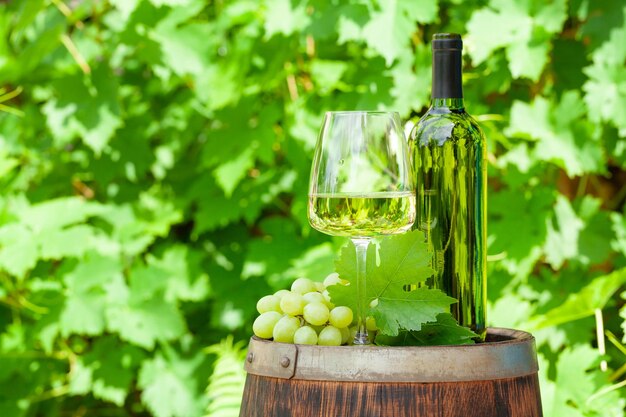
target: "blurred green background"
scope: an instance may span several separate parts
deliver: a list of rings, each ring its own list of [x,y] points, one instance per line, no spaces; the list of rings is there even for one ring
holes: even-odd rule
[[[544,409],[547,417],[623,416],[626,403],[625,293],[626,269],[626,13],[623,0],[256,0],[18,0],[0,4],[0,417],[43,416],[154,416],[158,417],[237,416],[244,380],[242,361],[258,298],[303,275],[319,281],[333,269],[332,260],[342,242],[310,230],[305,209],[311,155],[324,111],[347,109],[394,109],[410,123],[426,110],[430,91],[430,37],[438,31],[460,32],[465,40],[465,103],[485,129],[489,150],[489,324],[532,331],[537,338]]]

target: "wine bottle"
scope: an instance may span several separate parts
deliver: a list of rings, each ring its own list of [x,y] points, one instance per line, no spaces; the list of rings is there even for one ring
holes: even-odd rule
[[[416,181],[416,220],[413,227],[424,231],[429,248],[433,251],[433,267],[435,274],[427,283],[459,301],[451,306],[452,313],[462,326],[471,327],[484,341],[486,310],[486,145],[484,137],[476,121],[465,111],[462,90],[462,40],[459,34],[442,33],[433,35],[432,48],[432,85],[431,106],[410,133],[409,147],[415,169]]]

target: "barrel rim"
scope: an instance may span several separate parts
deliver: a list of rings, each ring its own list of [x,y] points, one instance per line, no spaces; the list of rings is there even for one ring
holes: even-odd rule
[[[246,371],[251,374],[287,379],[375,382],[443,382],[488,380],[518,377],[536,373],[538,369],[536,354],[535,339],[530,333],[519,330],[503,328],[488,328],[487,332],[488,338],[501,338],[505,340],[489,341],[473,345],[413,346],[405,347],[357,346],[339,346],[335,347],[285,344],[252,337],[245,366]]]

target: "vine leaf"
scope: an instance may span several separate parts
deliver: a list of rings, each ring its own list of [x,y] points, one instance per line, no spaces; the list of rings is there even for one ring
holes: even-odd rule
[[[432,254],[428,252],[423,233],[419,231],[413,231],[405,234],[383,238],[380,243],[378,253],[375,245],[369,245],[367,255],[367,298],[368,304],[376,299],[377,305],[370,309],[370,313],[375,319],[381,333],[392,336],[398,335],[400,329],[413,330],[420,330],[423,323],[437,321],[437,315],[449,311],[449,306],[457,301],[438,290],[415,287],[428,279],[434,272],[430,265]],[[329,287],[329,292],[335,304],[346,305],[356,311],[356,254],[354,245],[350,243],[342,248],[341,255],[336,262],[336,269],[342,279],[349,281],[350,285],[336,285]],[[413,286],[411,291],[406,290],[406,286]],[[375,261],[380,257],[380,263]]]

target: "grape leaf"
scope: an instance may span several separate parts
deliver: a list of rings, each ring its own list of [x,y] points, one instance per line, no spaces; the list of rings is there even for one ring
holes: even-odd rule
[[[135,377],[138,366],[145,357],[144,352],[130,345],[122,344],[111,336],[100,340],[93,346],[93,350],[85,356],[85,363],[92,366],[92,390],[94,397],[109,401],[121,406],[124,402],[132,385],[131,384]]]
[[[590,196],[585,196],[580,203],[577,211],[579,216],[584,223],[584,227],[580,232],[578,242],[579,259],[584,265],[593,264],[599,264],[605,261],[611,255],[611,240],[607,239],[607,231],[611,229],[612,224],[608,212],[600,209],[602,203],[601,200]]]
[[[40,255],[42,259],[61,259],[65,257],[79,257],[86,253],[90,248],[91,239],[95,236],[92,228],[86,225],[78,225],[69,228],[58,230],[45,230],[38,234],[37,239],[41,241],[40,250]]]
[[[418,7],[416,7],[415,3],[409,0],[405,0],[398,3],[400,7],[412,19],[421,24],[426,24],[433,23],[438,21],[439,3],[435,0],[424,0],[420,1]]]
[[[395,102],[392,107],[398,111],[401,115],[406,115],[413,109],[419,109],[428,104],[430,87],[432,74],[431,69],[431,53],[428,47],[423,44],[415,45],[415,56],[405,55],[400,56],[396,65],[392,67],[391,74],[393,77],[394,85],[391,90],[391,94],[395,98]]]
[[[30,36],[25,45],[22,41],[19,48],[11,53],[4,52],[3,56],[8,65],[3,65],[0,71],[1,77],[9,82],[15,83],[23,74],[32,72],[41,66],[45,58],[56,52],[60,45],[60,37],[67,29],[67,21],[53,9],[45,7],[36,14],[38,18],[33,23],[23,30],[11,33],[12,19],[12,15],[8,13],[3,13],[3,18],[6,23],[2,26],[9,32],[5,36],[13,38],[20,38],[24,40],[24,34],[30,32]],[[45,24],[36,24],[37,21],[41,22],[45,21]]]
[[[523,328],[527,326],[528,318],[535,309],[533,305],[522,296],[514,291],[506,291],[498,297],[496,302],[490,304],[488,312],[491,324],[496,327],[517,328]],[[511,281],[511,275],[499,269],[488,274],[490,290],[495,284],[509,284]],[[497,283],[499,280],[504,282]],[[489,297],[490,301],[493,298]]]
[[[23,277],[24,273],[32,268],[36,265],[39,253],[38,252],[37,243],[31,230],[19,223],[13,223],[0,227],[0,268],[17,277]]]
[[[123,405],[131,387],[131,383],[135,377],[135,372],[146,355],[140,349],[120,342],[114,336],[107,336],[96,340],[88,353],[77,358],[76,367],[76,372],[72,372],[70,382],[70,393],[75,394],[85,394],[92,392],[94,397],[111,402],[119,406]]]
[[[511,122],[505,133],[515,136],[533,139],[537,141],[532,152],[533,159],[541,161],[547,161],[563,168],[570,177],[576,176],[588,172],[601,172],[605,170],[603,163],[603,150],[596,134],[593,133],[590,124],[581,118],[585,112],[584,105],[577,90],[564,93],[558,105],[554,106],[551,101],[539,96],[531,104],[515,101],[511,109]]]
[[[207,401],[198,394],[197,381],[194,377],[194,373],[202,360],[202,356],[198,355],[190,359],[183,358],[168,349],[169,354],[165,356],[160,352],[156,354],[154,358],[143,362],[140,370],[138,384],[143,391],[141,395],[142,401],[156,417],[200,417]]]
[[[79,74],[67,75],[52,82],[54,97],[43,105],[42,110],[46,116],[48,127],[58,145],[63,145],[78,137],[97,154],[101,153],[118,127],[122,125],[118,100],[116,92],[118,87],[117,79],[106,65],[98,65],[93,70],[90,77],[85,79]]]
[[[230,198],[237,187],[255,164],[257,158],[267,163],[272,162],[274,157],[272,149],[275,142],[274,126],[280,116],[280,109],[274,106],[267,106],[257,112],[254,104],[243,99],[238,107],[241,111],[224,117],[221,121],[221,128],[215,130],[215,137],[211,138],[204,148],[203,161],[207,168],[215,167],[213,174],[216,180],[216,184],[223,190],[226,197]],[[219,140],[219,136],[228,137],[230,141]]]
[[[403,288],[407,285],[415,285],[424,282],[434,273],[430,266],[432,254],[428,252],[423,233],[419,231],[413,231],[401,235],[386,237],[381,240],[378,252],[380,263],[376,262],[377,254],[375,245],[369,245],[367,253],[367,299],[368,305],[373,299],[378,301],[377,306],[371,309],[371,314],[375,317],[379,330],[385,335],[396,336],[400,329],[420,330],[422,323],[436,321],[437,315],[448,311],[450,304],[456,301],[438,290],[418,288],[408,292]],[[349,286],[337,285],[331,286],[328,290],[334,303],[348,306],[355,309],[356,295],[355,285],[356,275],[356,255],[354,245],[350,243],[342,248],[341,255],[336,262],[336,270],[342,278],[350,282]]]
[[[43,351],[47,354],[53,353],[55,345],[54,343],[60,332],[60,326],[59,321],[61,312],[65,305],[64,287],[59,281],[52,281],[35,279],[28,282],[28,288],[30,292],[29,301],[36,305],[42,306],[46,308],[46,313],[42,315],[33,327],[34,340],[40,345]]]
[[[195,215],[194,233],[200,233],[226,226],[230,223],[242,218],[249,223],[253,222],[259,214],[263,206],[282,192],[290,189],[295,179],[295,171],[289,171],[280,173],[270,170],[257,177],[243,182],[235,190],[231,198],[226,200],[222,191],[214,185],[214,180],[203,177],[196,181],[191,192],[192,196],[199,195],[198,210]]]
[[[467,48],[475,65],[483,62],[496,50],[504,47],[509,63],[509,68],[514,78],[526,77],[534,81],[538,80],[548,60],[549,43],[550,35],[560,31],[567,17],[566,0],[554,0],[545,4],[531,1],[523,2],[512,2],[504,0],[491,0],[490,6],[474,12],[467,25]],[[498,37],[492,34],[498,32]]]
[[[605,42],[610,39],[611,33],[614,29],[623,25],[626,14],[624,10],[624,3],[620,0],[601,0],[592,2],[581,1],[579,14],[585,17],[580,17],[583,22],[578,31],[579,35],[588,41],[588,46],[595,50]]]
[[[366,270],[367,284],[367,297],[372,300],[382,293],[392,283],[400,286],[416,284],[426,281],[433,273],[430,265],[432,254],[428,253],[423,233],[419,231],[413,231],[400,235],[381,239],[378,251],[376,245],[372,244],[368,245]],[[335,268],[341,277],[350,282],[356,282],[356,250],[353,244],[350,242],[342,248],[340,256],[335,262]],[[340,297],[339,293],[344,293],[347,287],[333,286],[331,290],[331,296],[335,292]],[[346,302],[352,302],[342,297],[336,303],[342,305]],[[380,258],[380,265],[376,262]]]
[[[242,96],[242,85],[250,79],[245,78],[245,73],[242,67],[243,63],[240,65],[236,59],[232,59],[225,61],[219,61],[215,64],[205,67],[200,74],[196,77],[195,94],[202,102],[208,110],[213,110],[222,109],[230,105],[237,104]],[[224,145],[224,140],[219,142]]]
[[[385,58],[385,62],[389,67],[399,57],[410,52],[408,40],[417,27],[417,23],[431,23],[437,18],[437,2],[432,0],[422,0],[418,8],[412,0],[390,0],[378,3],[379,9],[372,10],[369,22],[363,27],[362,36],[368,46],[377,51],[379,55]]]
[[[522,174],[528,173],[535,162],[533,158],[531,158],[528,145],[524,141],[518,145],[513,146],[509,151],[500,156],[497,161],[498,167],[505,168],[509,165],[513,165]],[[517,183],[513,184],[509,177],[508,184],[511,185],[522,185]]]
[[[106,310],[107,330],[117,333],[121,339],[146,349],[153,349],[157,341],[166,341],[178,338],[185,332],[185,322],[179,309],[175,306],[159,298],[142,301],[136,301],[126,305],[112,305]]]
[[[167,277],[165,288],[165,299],[171,303],[177,300],[190,301],[200,301],[206,298],[210,292],[208,276],[203,270],[202,265],[203,255],[201,252],[195,251],[186,246],[178,245],[172,245],[163,253],[162,257],[158,258],[152,255],[147,256],[148,264],[160,269]]]
[[[493,51],[504,47],[516,41],[522,43],[526,43],[530,34],[528,18],[526,11],[521,6],[516,3],[511,3],[507,6],[504,2],[501,7],[495,8],[490,7],[478,10],[473,13],[470,20],[467,24],[468,35],[466,41],[466,48],[472,58],[473,64],[479,64],[487,59],[487,58]],[[493,31],[498,32],[499,36],[493,36]]]
[[[128,20],[130,16],[136,8],[138,4],[139,0],[110,0],[111,5],[117,9],[118,9],[124,21]]]
[[[312,78],[318,87],[322,95],[330,93],[334,89],[335,89],[340,82],[341,78],[348,68],[348,64],[342,61],[326,60],[317,59],[312,61],[310,69]]]
[[[130,273],[130,288],[117,288],[117,295],[109,301],[105,313],[108,330],[118,333],[121,339],[148,349],[152,349],[157,341],[168,341],[179,337],[185,332],[185,323],[180,311],[174,303],[165,299],[165,289],[168,283],[168,272],[154,266],[137,265]]]
[[[544,67],[548,61],[549,45],[545,40],[538,41],[518,42],[508,45],[506,52],[507,57],[509,61],[509,68],[513,76],[517,78],[526,77],[536,81],[539,78]]]
[[[307,26],[310,20],[306,12],[306,3],[300,0],[273,0],[266,2],[267,7],[265,18],[265,37],[268,39],[277,34],[288,36]]]
[[[412,332],[412,336],[422,345],[447,345],[470,344],[474,343],[473,339],[478,335],[468,328],[459,325],[449,312],[437,315],[437,321],[433,322],[425,323],[420,331],[416,332]]]
[[[400,331],[397,336],[377,335],[375,343],[379,345],[402,346],[424,346],[447,345],[453,345],[474,344],[473,338],[478,336],[469,329],[459,325],[450,313],[442,313],[437,315],[437,322],[432,322],[424,323],[420,331]]]
[[[538,97],[530,104],[520,101],[513,101],[511,108],[510,123],[505,133],[509,135],[523,134],[528,135],[524,138],[541,138],[545,136],[553,134],[551,122],[549,118],[550,110],[550,102],[542,97]]]
[[[68,390],[70,394],[75,395],[85,395],[89,393],[91,386],[91,369],[83,363],[82,358],[77,358],[74,369],[70,377]]]
[[[221,188],[227,198],[231,197],[234,190],[246,174],[248,170],[254,166],[253,147],[247,147],[244,151],[240,153],[234,158],[222,164],[214,170],[216,178],[216,182]]]
[[[162,60],[174,73],[181,76],[190,75],[201,75],[211,64],[210,57],[218,47],[214,29],[210,24],[204,23],[191,23],[178,26],[176,20],[168,19],[163,19],[152,32],[155,40],[159,42],[159,45],[162,52]]]
[[[17,417],[28,416],[33,399],[33,393],[39,388],[43,386],[49,386],[47,383],[50,377],[62,375],[65,371],[62,367],[67,366],[60,361],[54,360],[43,357],[31,358],[2,354],[0,357],[0,415],[6,416]]]
[[[335,248],[330,243],[326,242],[319,245],[311,247],[304,252],[299,258],[292,260],[290,268],[285,272],[285,276],[289,277],[292,279],[303,276],[306,277],[320,278],[325,277],[333,271],[332,265],[335,258],[336,252]],[[268,282],[278,288],[284,287],[286,282],[268,280]]]
[[[547,221],[551,216],[552,209],[556,196],[554,191],[541,187],[527,189],[501,191],[490,195],[489,202],[489,225],[488,232],[490,237],[489,254],[494,255],[506,254],[506,256],[502,263],[510,273],[516,276],[526,276],[532,269],[535,263],[541,255],[547,234]],[[510,233],[513,229],[517,233]]]
[[[626,58],[626,27],[612,29],[610,37],[604,44],[593,53],[593,64],[583,70],[589,79],[582,87],[585,92],[585,102],[588,108],[589,119],[596,122],[603,121],[608,121],[618,128],[621,136],[626,135],[626,76],[624,72],[624,62]]]
[[[423,288],[419,288],[409,291],[395,285],[389,287],[377,297],[379,303],[373,310],[372,314],[381,333],[393,336],[397,335],[401,329],[412,330],[421,330],[424,323],[434,321],[439,314],[449,311],[449,306],[457,301],[453,298],[449,297],[439,290]]]
[[[94,236],[94,232],[92,228],[86,225],[73,225],[101,212],[101,206],[95,203],[87,203],[77,198],[59,198],[36,204],[23,206],[18,212],[20,223],[10,223],[0,227],[0,266],[15,276],[22,277],[26,271],[35,267],[38,259],[61,259],[65,257],[80,257],[90,249],[90,242]]]
[[[539,354],[538,357],[540,369],[540,380],[542,396],[542,407],[545,413],[550,413],[550,415],[565,415],[573,417],[584,417],[582,411],[575,408],[573,404],[567,402],[567,391],[565,387],[561,387],[558,383],[548,378],[548,371],[550,364],[543,355]],[[562,356],[563,362],[561,366],[570,361],[572,354],[571,350],[563,352],[565,356]],[[580,366],[580,362],[575,361],[571,366],[576,367]],[[581,355],[585,357],[585,363],[589,362],[587,355]],[[571,381],[562,381],[568,383]]]
[[[221,238],[224,234],[218,232],[220,247],[211,245],[209,250],[211,262],[207,271],[211,277],[211,283],[215,301],[212,307],[211,325],[217,328],[223,328],[230,331],[242,327],[245,323],[245,317],[253,317],[256,313],[255,305],[258,299],[273,291],[261,277],[243,279],[241,272],[242,264],[245,257],[245,251],[238,245],[242,236],[246,236],[245,228],[238,226],[234,226],[229,229],[228,238]]]
[[[591,400],[592,394],[597,393],[599,388],[607,382],[608,376],[606,372],[601,372],[597,367],[600,358],[597,350],[588,345],[578,345],[574,347],[567,347],[559,356],[556,365],[556,377],[552,404],[546,404],[543,409],[547,411],[546,415],[562,416],[610,415],[621,415],[626,402],[616,391],[606,393]]]
[[[358,4],[344,4],[339,9],[340,14],[337,23],[338,43],[341,44],[351,41],[361,41],[362,39],[363,28],[369,20],[369,10],[366,4]]]
[[[51,199],[41,203],[34,204],[21,212],[20,217],[23,224],[27,225],[34,231],[38,231],[46,229],[60,229],[70,225],[83,222],[87,219],[102,212],[102,208],[97,203],[91,202],[87,202],[82,199],[74,197],[65,197],[63,198]]]
[[[17,18],[13,25],[12,31],[19,31],[29,26],[33,21],[37,15],[45,5],[43,0],[35,0],[24,3],[21,8],[16,14]]]
[[[154,122],[148,117],[139,117],[131,119],[127,119],[124,125],[117,131],[115,136],[110,140],[109,145],[101,157],[93,162],[93,170],[98,182],[104,184],[125,178],[133,183],[141,182],[146,176],[151,166],[155,161],[155,157],[160,156],[158,149],[154,153],[150,146],[150,136],[154,128]],[[165,129],[166,119],[161,122],[160,128]]]
[[[265,275],[269,283],[278,283],[285,284],[290,277],[292,281],[296,276],[286,276],[292,260],[299,258],[308,247],[307,242],[299,235],[294,222],[283,218],[274,217],[263,220],[258,224],[263,235],[250,241],[246,260],[243,266],[242,277],[246,279],[253,276]]]
[[[105,327],[104,311],[105,307],[105,302],[104,295],[97,290],[93,290],[92,292],[82,293],[71,296],[67,299],[62,313],[60,317],[60,324],[61,334],[65,337],[73,333],[93,336],[101,334]]]
[[[574,90],[579,89],[587,79],[582,69],[589,64],[585,47],[582,43],[569,39],[556,39],[554,42],[554,47],[552,55],[552,64],[554,71],[555,82],[554,87],[560,93],[569,90]]]
[[[123,283],[123,278],[121,272],[121,265],[118,260],[96,254],[90,254],[86,259],[70,272],[64,276],[64,281],[67,288],[67,298],[59,319],[61,334],[65,336],[75,333],[79,334],[94,335],[101,334],[105,327],[105,309],[110,295],[108,290],[111,285]]]
[[[131,255],[141,253],[155,238],[147,233],[141,222],[130,205],[126,204],[121,206],[111,205],[106,206],[100,217],[108,223],[111,227],[110,236],[112,240],[107,249],[117,253],[123,248],[124,252]]]
[[[626,216],[616,212],[612,212],[610,215],[611,223],[612,223],[611,227],[615,235],[614,239],[611,240],[611,245],[612,249],[626,256]]]
[[[626,281],[626,267],[606,275],[595,278],[579,292],[569,295],[563,304],[535,318],[535,327],[540,328],[557,325],[589,316],[593,315],[596,309],[603,309],[612,296]]]
[[[387,69],[387,65],[382,58],[377,57],[369,60],[367,69],[361,68],[351,76],[351,82],[358,83],[360,88],[356,91],[350,94],[345,94],[341,96],[345,101],[340,105],[343,108],[390,109],[394,104],[394,97],[384,92],[393,88],[394,82],[393,76],[391,71]]]
[[[562,195],[558,194],[554,210],[554,218],[547,221],[547,234],[544,248],[546,255],[546,259],[554,269],[559,269],[566,260],[574,258],[578,255],[579,238],[580,232],[584,226],[583,222],[574,211],[568,199]],[[555,220],[558,225],[558,230],[555,226]]]

